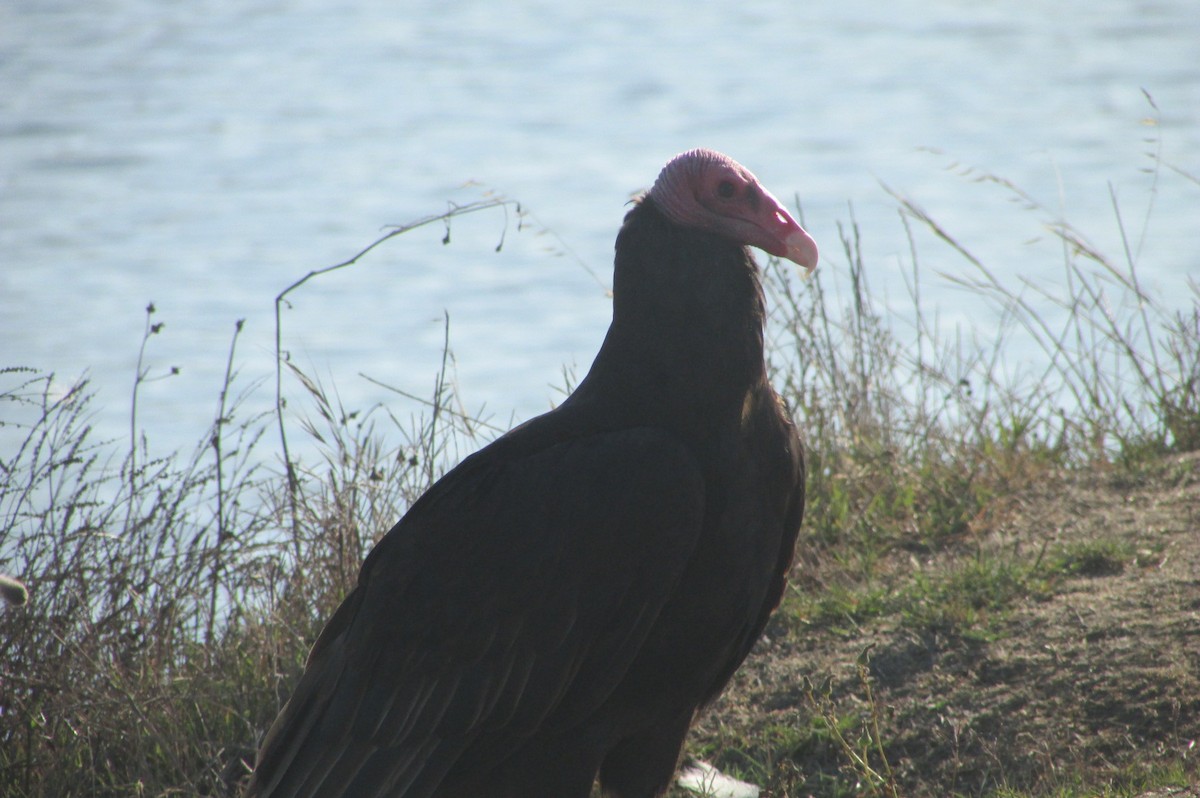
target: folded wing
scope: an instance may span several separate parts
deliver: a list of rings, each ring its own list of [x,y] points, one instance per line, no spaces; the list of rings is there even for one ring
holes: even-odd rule
[[[536,732],[571,727],[598,710],[627,671],[696,546],[704,521],[704,484],[691,453],[664,432],[643,428],[572,437],[530,451],[493,445],[466,460],[432,488],[380,542],[365,562],[358,587],[348,596],[314,645],[305,674],[264,742],[250,796],[429,796],[451,768],[490,768]],[[485,761],[461,762],[468,750]]]

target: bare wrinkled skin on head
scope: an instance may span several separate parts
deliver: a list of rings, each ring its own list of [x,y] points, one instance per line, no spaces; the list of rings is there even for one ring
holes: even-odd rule
[[[764,188],[750,171],[722,153],[707,149],[694,149],[676,156],[663,168],[648,195],[667,217],[682,226],[706,230],[724,236],[741,244],[753,246],[801,265],[811,274],[818,262],[818,250],[814,241],[773,195]]]

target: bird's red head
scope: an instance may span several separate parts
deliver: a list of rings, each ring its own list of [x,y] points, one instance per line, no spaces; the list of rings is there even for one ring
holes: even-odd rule
[[[706,230],[725,236],[742,244],[758,247],[773,255],[793,261],[812,273],[818,262],[818,246],[774,196],[764,188],[750,171],[722,153],[707,149],[694,149],[676,156],[663,168],[648,195],[666,216],[682,226]]]

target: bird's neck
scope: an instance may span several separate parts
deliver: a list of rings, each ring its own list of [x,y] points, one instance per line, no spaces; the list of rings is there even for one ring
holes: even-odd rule
[[[747,249],[710,234],[685,230],[670,222],[647,200],[631,211],[617,239],[614,278],[614,318],[603,345],[579,392],[604,397],[603,405],[621,408],[631,422],[680,426],[683,433],[704,434],[702,428],[724,419],[737,423],[749,394],[766,385],[763,345],[764,300],[756,266]]]

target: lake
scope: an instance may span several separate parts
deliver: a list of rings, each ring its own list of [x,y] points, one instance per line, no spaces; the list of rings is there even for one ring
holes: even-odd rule
[[[324,276],[296,292],[285,315],[284,345],[296,362],[333,388],[350,410],[387,402],[401,417],[415,409],[359,374],[426,396],[433,387],[447,315],[462,399],[503,426],[551,407],[565,367],[586,371],[607,327],[612,243],[631,195],[648,186],[667,157],[694,146],[717,147],[741,161],[786,203],[798,196],[830,280],[845,270],[837,224],[858,220],[873,284],[902,306],[910,246],[887,186],[915,200],[993,269],[1055,285],[1062,262],[1041,222],[1061,214],[1114,256],[1122,250],[1112,195],[1135,244],[1141,277],[1171,301],[1190,302],[1184,281],[1200,271],[1200,189],[1170,167],[1200,175],[1200,18],[1193,0],[1075,0],[1020,5],[943,0],[827,3],[747,2],[725,8],[681,2],[479,2],[291,1],[6,0],[0,12],[0,363],[53,370],[65,381],[86,371],[100,392],[93,424],[105,438],[128,435],[129,400],[148,302],[164,327],[145,348],[150,376],[181,372],[142,386],[138,418],[158,452],[194,444],[213,417],[235,321],[246,319],[238,346],[239,386],[273,377],[273,297],[308,271],[344,260],[394,225],[496,192],[518,200],[532,215],[523,231],[499,210],[456,220],[446,247],[439,224],[401,236],[349,269]],[[922,232],[923,300],[947,329],[970,325],[986,337],[995,315],[934,272],[965,273],[964,259]],[[986,172],[1014,181],[1049,210],[1022,209],[1001,186],[972,180]],[[245,412],[271,407],[270,384],[253,392]]]

